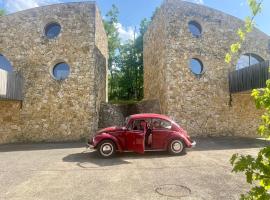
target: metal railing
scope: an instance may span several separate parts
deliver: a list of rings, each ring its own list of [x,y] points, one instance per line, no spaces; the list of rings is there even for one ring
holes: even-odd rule
[[[234,93],[247,91],[258,88],[262,88],[266,87],[266,81],[270,78],[269,73],[269,61],[265,61],[254,65],[234,71],[229,73],[229,87],[230,93]]]

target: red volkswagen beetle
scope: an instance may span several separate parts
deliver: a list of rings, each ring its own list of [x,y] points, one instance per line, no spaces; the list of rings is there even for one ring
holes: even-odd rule
[[[191,140],[186,131],[184,130],[176,123],[168,117],[163,115],[157,114],[151,114],[138,114],[132,115],[126,118],[126,122],[124,127],[110,127],[100,130],[94,137],[89,139],[88,143],[89,147],[97,150],[101,156],[106,158],[111,157],[116,153],[116,151],[120,152],[131,151],[143,154],[146,151],[167,151],[172,154],[177,155],[182,153],[186,148],[190,148],[196,146],[196,142]]]

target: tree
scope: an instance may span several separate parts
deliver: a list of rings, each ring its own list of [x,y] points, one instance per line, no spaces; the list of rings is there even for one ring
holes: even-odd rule
[[[231,159],[231,163],[233,166],[233,172],[244,172],[246,176],[246,182],[252,185],[251,190],[246,194],[242,194],[241,197],[242,200],[270,200],[270,146],[266,146],[259,151],[256,157],[249,155],[242,155],[234,154]],[[270,139],[270,81],[268,79],[266,88],[262,89],[257,89],[252,91],[252,97],[254,97],[257,108],[265,108],[265,113],[262,117],[262,123],[258,129],[258,133],[266,139]],[[237,32],[240,41],[231,45],[231,52],[226,54],[225,61],[232,64],[233,56],[237,57],[238,54],[243,42],[244,42],[247,34],[252,31],[254,24],[254,20],[257,15],[261,12],[263,0],[259,2],[255,0],[247,0],[252,12],[252,16],[247,18],[246,21],[245,29],[240,28]]]
[[[114,83],[114,73],[116,62],[115,62],[117,58],[117,50],[118,50],[120,46],[120,42],[119,33],[117,27],[119,11],[117,7],[114,5],[112,5],[112,7],[106,15],[106,19],[103,20],[104,26],[108,39],[109,58],[108,59],[108,67],[110,75],[109,79],[109,83],[110,87],[109,88],[109,97],[110,99],[110,95],[114,89],[115,84]]]
[[[0,9],[0,16],[4,16],[6,13],[4,9]]]
[[[141,100],[143,97],[143,38],[149,24],[149,22],[147,19],[143,19],[140,24],[139,33],[136,38],[136,33],[134,30],[134,38],[131,40],[129,40],[120,46],[118,58],[116,64],[118,70],[116,75],[119,80],[115,80],[117,87],[114,91],[112,95],[113,99],[124,100]]]

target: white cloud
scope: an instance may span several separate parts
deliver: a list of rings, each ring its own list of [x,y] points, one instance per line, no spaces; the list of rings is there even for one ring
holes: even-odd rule
[[[120,39],[121,39],[121,42],[124,42],[130,39],[133,39],[134,37],[134,28],[130,27],[131,26],[127,27],[124,27],[121,23],[117,23],[116,26],[118,30]]]
[[[11,13],[27,9],[41,6],[46,5],[57,3],[61,3],[63,1],[61,0],[4,0],[4,9],[9,13]]]
[[[184,0],[186,1],[198,4],[204,4],[204,0]]]

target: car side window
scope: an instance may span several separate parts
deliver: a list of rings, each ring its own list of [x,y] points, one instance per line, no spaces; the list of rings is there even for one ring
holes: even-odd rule
[[[156,118],[155,117],[152,121],[152,126],[153,130],[171,130],[172,125],[171,122],[164,120]]]

